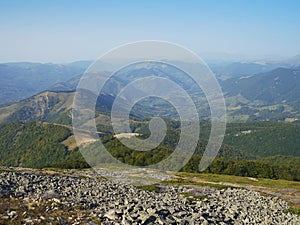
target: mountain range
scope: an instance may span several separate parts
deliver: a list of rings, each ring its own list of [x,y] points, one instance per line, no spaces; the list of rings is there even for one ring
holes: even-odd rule
[[[227,115],[228,123],[223,145],[219,154],[217,162],[214,166],[221,173],[240,175],[248,175],[242,171],[256,171],[256,176],[275,178],[300,179],[298,175],[300,158],[299,147],[299,135],[300,103],[298,99],[300,95],[300,68],[294,64],[290,66],[271,68],[266,71],[256,73],[249,71],[249,75],[237,76],[231,74],[229,78],[217,77],[224,94],[227,107]],[[9,94],[7,90],[18,87],[16,94],[11,93],[10,99],[5,99],[0,108],[0,129],[1,137],[0,148],[0,165],[40,167],[57,165],[69,168],[86,167],[87,165],[76,146],[81,145],[89,147],[93,145],[94,140],[89,135],[84,136],[81,143],[76,143],[72,129],[71,111],[76,88],[83,72],[90,62],[78,62],[67,65],[50,65],[21,63],[17,65],[1,66],[9,71],[19,71],[8,87],[2,89],[2,99]],[[122,161],[127,161],[137,165],[150,161],[154,158],[159,159],[172,152],[172,147],[176,146],[180,132],[180,125],[176,111],[168,102],[155,98],[147,98],[137,103],[131,111],[130,124],[133,133],[141,134],[143,138],[149,135],[148,121],[150,117],[160,116],[165,118],[168,128],[168,132],[161,146],[143,155],[124,148],[115,136],[111,126],[109,113],[117,95],[123,87],[135,79],[145,77],[149,75],[171,79],[189,94],[197,106],[202,117],[200,138],[196,152],[188,165],[188,171],[195,171],[205,147],[210,130],[209,122],[205,121],[209,118],[209,109],[203,93],[197,86],[195,82],[177,69],[163,65],[150,66],[146,64],[124,69],[115,74],[106,84],[99,96],[95,96],[92,92],[84,91],[87,106],[90,100],[97,98],[95,109],[95,120],[99,135],[111,153]],[[56,74],[47,82],[35,80],[38,73],[47,67],[51,68],[48,74],[67,71],[67,76],[62,78]],[[21,88],[21,83],[30,82],[32,87],[29,91]],[[33,77],[28,78],[23,74],[29,74],[28,67],[32,68]],[[232,170],[232,162],[227,160],[235,160],[236,169]],[[270,122],[265,120],[293,122],[294,123]],[[9,76],[5,75],[0,78],[7,82]],[[265,167],[273,169],[265,174]],[[25,97],[31,93],[36,93],[27,98]],[[86,121],[85,125],[89,126],[90,121]],[[240,63],[241,67],[245,67],[245,63]],[[37,93],[47,85],[47,88]],[[223,164],[227,166],[221,168]]]
[[[34,119],[51,121],[55,120],[70,123],[70,111],[75,90],[82,75],[91,61],[81,61],[63,65],[32,63],[14,63],[0,64],[0,93],[0,124],[14,121],[26,121]],[[270,120],[279,121],[295,121],[300,119],[300,72],[298,56],[288,61],[272,63],[233,63],[227,66],[232,69],[234,73],[227,73],[225,68],[223,71],[231,76],[227,79],[218,78],[225,97],[227,108],[228,121],[234,121],[238,122],[245,121]],[[125,69],[117,73],[106,85],[102,94],[101,102],[105,104],[106,111],[110,110],[115,97],[120,90],[134,79],[146,77],[150,74],[159,77],[171,79],[186,90],[196,104],[203,120],[209,117],[209,110],[204,94],[192,80],[172,67],[160,66],[149,67],[140,65],[135,68]],[[179,118],[175,110],[166,102],[151,98],[141,103],[136,105],[134,114],[139,117],[147,118],[155,115],[172,118]],[[236,78],[236,74],[242,74],[243,69],[248,73]],[[266,72],[252,74],[258,70]],[[286,67],[272,68],[279,65],[283,65]],[[248,66],[259,69],[251,70]],[[213,67],[215,71],[221,68]]]
[[[76,76],[83,74],[88,65],[88,61],[81,61],[68,64],[37,63],[30,63],[26,62],[16,63],[4,63],[0,64],[0,88],[1,92],[0,97],[0,105],[4,105],[10,103],[19,101],[46,90],[57,83],[67,81]]]
[[[299,69],[300,63],[300,55],[296,55],[296,56],[286,59],[280,60],[260,60],[252,61],[236,62],[221,64],[216,64],[210,65],[212,69],[216,76],[222,79],[227,79],[237,77],[247,76],[251,76],[256,74],[263,73],[273,70],[277,68],[288,68]]]

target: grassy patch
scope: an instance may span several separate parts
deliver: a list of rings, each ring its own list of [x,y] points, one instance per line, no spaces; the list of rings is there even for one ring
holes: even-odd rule
[[[0,173],[11,172],[17,172],[15,170],[5,169],[0,169]]]
[[[138,187],[136,188],[143,190],[153,192],[159,192],[159,187],[157,185],[153,184],[149,185],[136,186]]]
[[[201,182],[203,183],[207,182],[224,183],[228,183],[246,185],[261,186],[269,188],[291,188],[295,189],[300,190],[300,182],[295,181],[281,180],[277,180],[261,178],[257,178],[257,180],[253,180],[248,177],[244,177],[228,175],[212,174],[201,173],[197,174],[187,173],[179,173],[176,175],[180,177],[183,179],[191,179],[197,184]]]
[[[163,181],[160,183],[167,185],[195,185],[200,186],[211,187],[220,190],[220,189],[224,189],[229,188],[229,186],[220,184],[215,184],[200,182],[198,182],[186,179],[180,178],[177,179],[164,181]]]
[[[160,183],[167,185],[197,185],[197,183],[189,180],[186,180],[182,178],[177,178],[179,179],[167,180],[163,181]]]
[[[292,206],[283,212],[288,213],[290,213],[295,214],[300,216],[300,207],[294,206]]]

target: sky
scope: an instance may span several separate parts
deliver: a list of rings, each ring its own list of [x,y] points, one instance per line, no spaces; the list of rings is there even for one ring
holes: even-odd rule
[[[158,0],[132,1],[120,0],[53,0],[49,1],[31,0],[0,0],[0,62],[23,61],[46,62],[69,62],[79,60],[92,60],[97,58],[114,47],[130,42],[145,40],[160,40],[173,42],[184,46],[196,52],[200,57],[216,59],[243,58],[272,58],[289,57],[300,54],[300,1],[250,0],[239,1],[221,0],[194,1]]]

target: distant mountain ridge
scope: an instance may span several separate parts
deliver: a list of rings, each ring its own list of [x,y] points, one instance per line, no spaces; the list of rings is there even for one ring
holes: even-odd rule
[[[258,60],[254,61],[236,62],[228,63],[221,65],[223,64],[215,64],[211,65],[211,68],[217,77],[223,79],[223,80],[237,77],[246,76],[252,76],[257,74],[264,73],[271,71],[277,68],[298,69],[300,68],[300,55],[296,55],[296,56],[289,58],[281,60]]]
[[[88,66],[88,62],[76,62],[69,64],[36,63],[21,62],[19,63],[4,63],[0,64],[0,105],[2,105],[22,100],[38,93],[44,91],[48,89],[55,84],[60,82],[64,82],[69,80],[75,76],[82,75]]]
[[[87,60],[83,61],[79,61],[66,64],[40,63],[21,62],[11,63],[0,63],[0,105],[4,105],[9,103],[16,102],[29,97],[33,95],[46,90],[63,91],[67,91],[74,90],[76,82],[79,78],[92,63],[92,61]],[[279,61],[267,61],[245,62],[237,62],[222,64],[212,64],[211,67],[217,78],[226,79],[243,76],[250,76],[261,73],[270,71],[278,67],[291,68],[295,68],[300,67],[300,55],[288,59]],[[96,64],[105,71],[108,71],[113,66],[104,62],[100,62]],[[194,66],[191,62],[189,66],[193,67]],[[188,64],[184,62],[176,62],[181,63]]]
[[[228,109],[228,113],[231,117],[232,120],[239,121],[267,120],[284,121],[294,121],[300,119],[300,70],[292,68],[278,68],[271,71],[250,76],[234,78],[223,81],[220,82],[227,102]]]
[[[299,67],[300,65],[300,54],[295,56],[294,56],[290,58],[283,60],[282,59],[279,63],[287,64],[288,65],[292,67]]]
[[[298,100],[300,95],[300,70],[283,68],[278,68],[271,71],[264,73],[259,74],[249,77],[245,77],[233,78],[226,81],[221,84],[227,96],[234,96],[240,94],[247,99],[252,101],[256,100],[260,100],[266,103],[270,103],[274,104],[279,103],[283,101],[287,101],[289,102]]]
[[[263,73],[259,73],[251,76],[242,76],[225,80],[219,80],[222,89],[226,100],[228,116],[231,118],[230,121],[263,120],[290,120],[300,119],[300,70],[297,68],[278,68]],[[193,96],[195,101],[199,107],[202,107],[202,114],[203,116],[206,109],[203,104],[203,93],[197,91],[194,83],[186,80],[182,83],[180,75],[177,77],[173,70],[163,71],[155,69],[150,70],[142,69],[137,69],[137,70],[130,72],[123,71],[122,76],[126,78],[124,81],[121,79],[115,79],[109,86],[109,93],[114,96],[117,92],[116,86],[120,88],[126,84],[126,80],[129,80],[137,76],[144,76],[147,74],[157,74],[157,76],[164,76],[164,74],[171,73],[173,81],[182,86]],[[78,80],[74,79],[56,86],[54,90],[66,91],[75,89],[79,80],[78,76]],[[152,116],[146,112],[151,112],[152,109],[147,106],[151,105],[155,105],[155,100],[144,105],[145,109],[144,111],[148,116]],[[166,116],[175,116],[171,109],[170,114],[163,114]],[[167,106],[163,104],[159,107]]]
[[[269,71],[281,66],[285,66],[281,64],[269,63],[263,61],[261,62],[257,61],[259,62],[236,62],[226,65],[222,66],[218,66],[212,67],[213,72],[217,75],[216,76],[222,79],[227,79],[244,76],[250,76],[261,73]]]
[[[26,121],[34,119],[51,120],[62,120],[66,123],[70,123],[70,110],[73,99],[69,95],[74,92],[81,77],[81,74],[73,75],[77,72],[84,72],[85,67],[91,62],[85,61],[65,65],[43,64],[19,63],[8,65],[4,64],[0,64],[0,72],[7,70],[12,66],[18,73],[11,85],[0,84],[2,91],[0,96],[3,98],[8,95],[7,90],[15,90],[16,94],[5,100],[17,99],[20,93],[24,99],[27,94],[38,91],[32,87],[39,83],[44,84],[39,87],[40,88],[47,84],[46,92],[42,91],[25,100],[0,108],[0,123],[4,121]],[[267,120],[284,121],[294,121],[300,119],[300,67],[295,66],[291,68],[281,67],[265,72],[247,76],[241,76],[219,81],[226,100],[228,121],[240,122],[245,121]],[[209,117],[209,109],[202,92],[198,90],[193,80],[187,79],[175,69],[164,66],[158,66],[151,68],[146,65],[144,67],[139,65],[132,70],[128,69],[118,72],[106,86],[103,91],[104,100],[98,101],[97,107],[105,112],[109,111],[116,95],[122,88],[135,78],[142,78],[149,75],[153,75],[170,79],[184,88],[194,100],[199,108],[201,116],[205,119]],[[134,112],[136,117],[145,118],[155,116],[160,116],[174,119],[178,116],[172,107],[164,102],[153,99],[147,99],[141,104],[136,105]],[[40,81],[37,79],[36,83],[27,86],[22,80],[29,71],[34,71],[29,80],[39,77],[35,71],[42,71],[43,69],[54,73],[58,72],[69,71],[67,75],[61,81],[51,84],[55,77],[60,75],[51,76],[50,82]],[[9,74],[5,73],[0,78],[8,83]],[[264,66],[264,63],[255,63],[260,66]],[[239,63],[247,67],[247,63]],[[21,85],[26,86],[23,91]],[[105,104],[103,107],[98,104]],[[18,82],[18,76],[21,76]],[[23,73],[20,71],[28,71]]]

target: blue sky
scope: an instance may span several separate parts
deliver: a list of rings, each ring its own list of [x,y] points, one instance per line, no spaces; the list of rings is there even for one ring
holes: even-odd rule
[[[125,1],[108,1],[54,0],[50,1],[26,0],[1,0],[0,5],[0,62],[15,61],[65,62],[86,59],[95,59],[111,48],[129,42],[150,39],[169,41],[183,45],[198,53],[201,57],[220,58],[229,57],[252,58],[266,58],[289,57],[300,53],[300,1],[261,1],[257,0],[247,1],[221,1],[173,1],[169,0]]]

